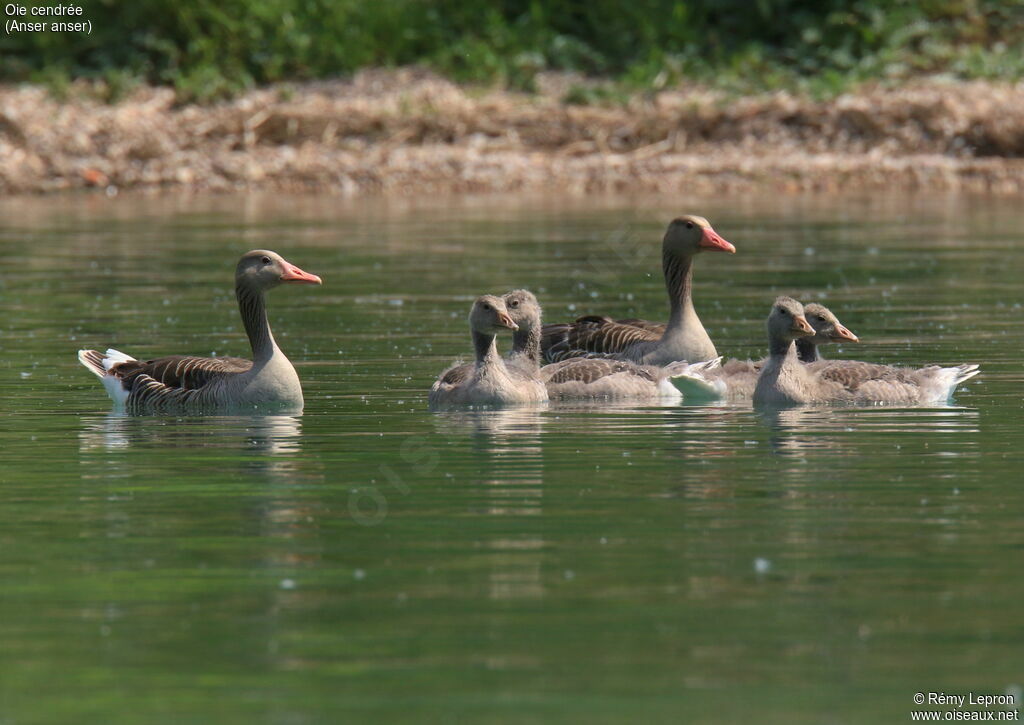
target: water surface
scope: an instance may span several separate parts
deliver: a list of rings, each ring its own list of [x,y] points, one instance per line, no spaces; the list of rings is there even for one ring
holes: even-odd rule
[[[0,722],[299,723],[351,721],[841,723],[907,721],[916,691],[1003,693],[1023,684],[1021,422],[1024,405],[1021,210],[1016,203],[957,197],[577,200],[494,199],[363,201],[247,196],[219,198],[62,197],[0,200],[0,450],[0,643]],[[824,301],[866,342],[827,351],[827,355],[908,364],[979,362],[983,371],[947,407],[798,409],[769,414],[718,405],[553,405],[546,409],[430,413],[425,394],[441,369],[471,351],[465,315],[475,295],[526,286],[536,291],[552,322],[588,313],[664,318],[667,308],[660,268],[660,236],[668,219],[681,212],[703,213],[740,253],[698,258],[696,306],[721,353],[740,358],[763,354],[763,321],[777,293]],[[111,415],[102,386],[74,358],[78,347],[116,347],[141,358],[171,353],[248,354],[230,283],[236,258],[254,246],[270,248],[325,280],[323,288],[280,288],[268,300],[275,334],[303,377],[307,403],[303,416],[164,418]]]

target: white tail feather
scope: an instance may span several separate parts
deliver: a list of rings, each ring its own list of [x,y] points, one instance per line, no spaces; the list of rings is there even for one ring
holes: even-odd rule
[[[708,361],[697,363],[676,362],[666,366],[671,382],[675,387],[688,400],[714,400],[724,397],[726,390],[725,384],[720,380],[707,378],[704,374],[719,367],[723,358],[719,357]]]
[[[115,349],[107,349],[103,361],[104,369],[108,371],[115,365],[125,362],[134,361],[136,359],[128,355]]]
[[[112,367],[124,362],[134,361],[135,358],[114,349],[108,349],[104,355],[92,350],[79,350],[78,355],[79,361],[88,369],[100,378],[110,398],[119,406],[123,406],[128,398],[129,392],[124,386],[121,379],[115,374],[108,373]]]

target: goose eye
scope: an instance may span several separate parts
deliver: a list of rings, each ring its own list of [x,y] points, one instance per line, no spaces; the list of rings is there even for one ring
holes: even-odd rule
[[[819,314],[816,318],[818,321],[822,322],[826,321],[825,320],[824,316],[820,315]]]
[[[483,309],[487,310],[491,310],[491,306],[489,304],[485,304],[484,306],[483,304]]]
[[[693,229],[694,227],[694,223],[691,221],[687,221],[686,224],[686,228],[689,229]]]
[[[519,301],[517,300],[514,300],[510,301],[509,306],[513,308],[517,308],[519,305]]]
[[[263,256],[261,259],[262,264],[266,265],[270,264],[272,260],[267,256]]]
[[[786,315],[788,316],[789,314],[788,310],[781,308],[780,309],[781,314]]]

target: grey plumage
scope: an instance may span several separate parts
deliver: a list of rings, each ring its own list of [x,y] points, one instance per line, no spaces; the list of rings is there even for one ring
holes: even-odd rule
[[[672,313],[667,326],[640,320],[617,321],[608,317],[593,315],[581,317],[573,322],[548,325],[543,328],[542,345],[545,360],[551,362],[593,354],[611,354],[621,359],[644,364],[663,365],[682,360],[693,362],[710,360],[718,355],[692,304],[692,265],[694,256],[703,250],[735,252],[735,248],[716,233],[705,218],[685,215],[673,221],[666,230],[662,245],[663,269]]]
[[[753,394],[758,376],[766,360],[755,361],[731,359],[718,368],[702,373],[689,372],[686,378],[678,382],[679,386],[693,397],[720,398],[734,402],[749,400]],[[826,307],[817,303],[810,303],[805,308],[805,316],[814,331],[813,335],[796,339],[797,358],[803,363],[819,360],[818,345],[839,342],[859,342],[857,336],[839,322],[838,318]]]
[[[192,413],[229,409],[301,410],[304,402],[300,383],[293,366],[275,342],[266,316],[265,292],[282,283],[305,283],[320,284],[320,278],[302,271],[273,252],[265,250],[253,250],[242,256],[236,267],[236,297],[253,354],[253,361],[233,357],[207,358],[177,355],[143,361],[139,361],[114,349],[102,354],[94,350],[81,350],[78,355],[80,362],[101,379],[115,403],[134,413]]]
[[[474,302],[469,319],[476,357],[472,366],[456,365],[443,372],[431,388],[429,398],[431,408],[458,405],[500,405],[545,402],[549,399],[544,385],[537,376],[514,365],[507,365],[497,352],[496,336],[499,331],[519,329],[509,315],[505,302],[502,298],[484,294]]]
[[[692,366],[684,362],[665,366],[643,365],[609,358],[573,357],[540,367],[540,337],[537,333],[541,328],[542,310],[534,295],[526,290],[516,290],[504,296],[509,312],[518,327],[510,363],[541,378],[552,398],[626,399],[637,400],[680,399],[680,394],[671,381]],[[712,364],[702,364],[702,369]]]
[[[871,404],[886,403],[914,404],[946,402],[959,384],[978,374],[978,366],[971,363],[950,367],[929,366],[917,369],[853,361],[821,361],[808,364],[799,363],[793,340],[815,334],[804,316],[804,308],[793,299],[782,297],[777,299],[767,322],[770,354],[758,377],[753,396],[754,405],[767,406],[833,403]]]

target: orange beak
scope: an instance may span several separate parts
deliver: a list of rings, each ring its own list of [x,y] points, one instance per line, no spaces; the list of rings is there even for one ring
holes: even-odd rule
[[[319,276],[308,273],[302,270],[296,266],[286,262],[284,264],[285,271],[280,278],[282,282],[306,283],[311,284],[322,284],[322,280]]]
[[[736,253],[736,248],[731,243],[727,241],[719,235],[710,227],[704,228],[702,238],[699,244],[700,247],[714,251],[721,251],[729,253]]]
[[[794,317],[793,332],[801,332],[807,335],[814,335],[815,331],[803,316]]]
[[[847,328],[842,325],[836,325],[835,329],[836,331],[836,337],[833,339],[840,340],[847,340],[853,342],[859,342],[859,338]]]
[[[511,330],[516,331],[520,328],[507,314],[503,313],[499,313],[498,318],[498,324]]]

